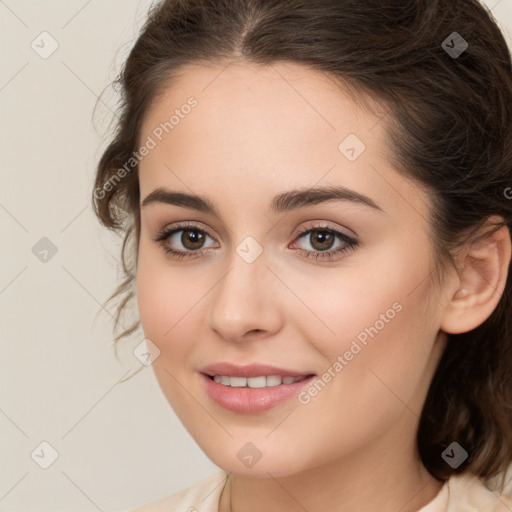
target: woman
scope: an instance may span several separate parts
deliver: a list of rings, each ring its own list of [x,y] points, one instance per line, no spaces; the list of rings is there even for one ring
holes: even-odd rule
[[[114,296],[124,296],[117,314],[135,294],[147,348],[146,356],[169,403],[204,452],[223,471],[185,490],[136,510],[251,512],[258,511],[430,512],[479,510],[493,512],[512,510],[512,488],[506,473],[512,458],[512,329],[510,276],[512,204],[512,76],[510,52],[491,14],[475,0],[354,1],[350,0],[166,0],[154,6],[119,78],[124,100],[116,136],[99,162],[94,193],[95,212],[106,227],[126,233],[122,256],[126,277]],[[118,336],[117,341],[133,332],[138,323]]]

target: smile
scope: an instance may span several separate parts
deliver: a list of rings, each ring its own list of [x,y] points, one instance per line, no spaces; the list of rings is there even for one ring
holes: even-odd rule
[[[206,395],[216,404],[229,411],[245,414],[253,414],[263,412],[276,407],[296,396],[315,379],[315,375],[293,377],[276,375],[249,377],[240,377],[200,374],[202,379]]]

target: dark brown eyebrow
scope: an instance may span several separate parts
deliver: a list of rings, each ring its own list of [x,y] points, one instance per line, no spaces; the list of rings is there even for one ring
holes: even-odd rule
[[[365,205],[384,214],[384,210],[379,206],[370,198],[350,189],[340,186],[328,186],[330,187],[307,188],[288,191],[274,197],[270,206],[270,210],[276,214],[290,211],[326,202],[335,201],[347,201]],[[207,199],[196,195],[192,195],[180,192],[173,192],[162,188],[158,188],[145,197],[142,203],[142,207],[155,203],[163,203],[197,210],[214,216],[220,218],[219,210],[214,203]]]

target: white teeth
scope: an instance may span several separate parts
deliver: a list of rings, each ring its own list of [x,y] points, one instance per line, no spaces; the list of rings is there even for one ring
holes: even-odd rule
[[[272,386],[276,386],[281,384],[281,377],[279,376],[267,376],[266,379],[266,385],[270,387]]]
[[[282,377],[278,375],[253,377],[249,378],[241,377],[235,377],[215,375],[213,380],[216,382],[227,386],[236,387],[241,387],[260,388],[277,386],[283,384],[289,384],[304,380],[307,376],[294,377],[288,376]]]
[[[246,386],[247,382],[247,378],[243,377],[230,377],[230,385],[233,387],[242,387]]]
[[[266,387],[266,378],[265,376],[261,376],[259,377],[255,377],[247,378],[247,383],[248,387],[253,388],[261,388]]]

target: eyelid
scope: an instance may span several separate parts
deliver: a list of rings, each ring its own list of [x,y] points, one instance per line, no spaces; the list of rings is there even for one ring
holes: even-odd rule
[[[195,229],[199,231],[204,231],[210,238],[215,239],[215,237],[210,233],[209,228],[199,221],[177,221],[177,222],[166,225],[162,228],[157,231],[160,233],[173,231],[174,232],[182,230],[191,229]]]
[[[322,229],[331,230],[342,233],[348,238],[357,239],[358,235],[348,228],[331,225],[328,221],[322,220],[311,220],[313,221],[308,221],[302,224],[300,228],[294,232],[296,236],[300,235],[309,230],[316,229]]]

